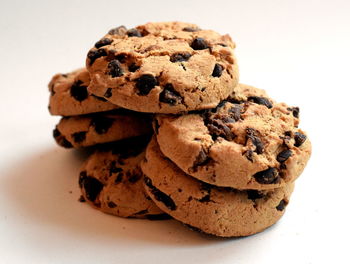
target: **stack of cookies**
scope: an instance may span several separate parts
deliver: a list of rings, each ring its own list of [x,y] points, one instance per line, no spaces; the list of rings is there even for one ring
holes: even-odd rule
[[[109,31],[87,54],[86,67],[71,73],[55,75],[48,86],[51,93],[49,109],[51,114],[63,116],[53,133],[57,143],[64,148],[78,148],[92,146],[96,150],[83,165],[79,177],[79,183],[82,193],[81,200],[106,213],[131,218],[166,219],[172,217],[193,229],[217,236],[228,237],[245,236],[260,232],[278,221],[285,211],[294,187],[294,182],[302,172],[311,154],[311,144],[305,133],[298,128],[299,118],[299,108],[276,102],[263,90],[239,83],[238,67],[234,52],[235,44],[228,35],[221,35],[211,30],[202,30],[197,25],[178,22],[150,23],[130,29],[120,26]]]

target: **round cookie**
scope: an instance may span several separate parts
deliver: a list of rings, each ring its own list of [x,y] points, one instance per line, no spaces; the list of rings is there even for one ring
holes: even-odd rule
[[[145,154],[144,150],[147,143],[148,139],[141,138],[141,139],[126,140],[115,144],[109,144],[107,148],[98,150],[90,156],[83,166],[80,173],[79,180],[79,185],[81,189],[83,198],[89,204],[100,211],[122,217],[135,218],[166,219],[170,217],[158,208],[146,193],[143,187],[143,174],[140,168],[140,163]]]
[[[122,109],[108,112],[98,113],[87,115],[67,117],[63,117],[57,125],[53,132],[53,135],[58,145],[67,148],[74,148],[90,146],[97,144],[115,141],[138,136],[150,134],[152,131],[150,117],[144,114],[135,113]]]
[[[90,79],[89,74],[85,67],[67,74],[56,74],[51,80],[48,86],[51,94],[49,101],[49,110],[52,115],[71,116],[106,111],[118,108],[118,106],[112,104],[103,98],[88,94],[87,88],[90,83]]]
[[[192,24],[177,22],[168,22],[164,23],[150,23],[128,30],[123,26],[113,29],[99,41],[95,45],[88,53],[86,65],[91,77],[91,83],[88,88],[91,93],[104,98],[111,102],[124,108],[142,112],[165,113],[176,113],[193,110],[213,108],[217,106],[221,100],[226,99],[232,92],[238,81],[238,69],[236,60],[233,53],[235,46],[229,35],[221,35],[211,30],[203,30]]]
[[[213,185],[231,187],[237,189],[270,189],[284,186],[288,183],[294,181],[302,172],[311,154],[311,144],[304,132],[297,128],[299,120],[299,107],[290,107],[283,103],[276,103],[266,97],[262,97],[264,91],[241,84],[239,89],[227,100],[223,102],[215,109],[180,116],[158,115],[154,126],[160,148],[164,155],[171,160],[186,173],[198,179]]]
[[[145,175],[145,188],[147,192],[159,208],[176,219],[196,229],[204,232],[210,234],[223,237],[229,237],[246,236],[254,234],[263,230],[277,222],[283,214],[288,203],[289,199],[294,187],[293,183],[288,184],[284,187],[271,190],[258,191],[256,190],[247,190],[241,191],[230,188],[218,187],[201,182],[186,174],[161,153],[155,139],[153,139],[146,149],[146,159],[142,162],[141,167]]]

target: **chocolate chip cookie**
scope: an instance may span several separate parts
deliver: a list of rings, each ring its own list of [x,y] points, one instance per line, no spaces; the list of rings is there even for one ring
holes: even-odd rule
[[[261,191],[255,190],[245,190],[241,191],[231,188],[217,187],[201,182],[186,174],[162,154],[154,138],[147,147],[146,158],[141,165],[142,169],[146,176],[144,180],[146,191],[159,208],[176,219],[196,229],[213,235],[225,237],[248,236],[263,230],[277,222],[283,214],[287,205],[294,186],[293,182],[281,188]]]
[[[56,74],[51,80],[48,86],[50,91],[49,110],[52,115],[70,116],[87,114],[90,113],[107,111],[118,108],[116,105],[109,103],[106,99],[89,94],[87,88],[90,83],[90,79],[89,74],[85,67],[67,74]]]
[[[146,193],[143,187],[143,174],[140,168],[140,163],[145,154],[144,149],[149,139],[139,138],[138,139],[126,140],[106,146],[102,149],[100,149],[90,156],[81,169],[79,179],[79,184],[83,196],[87,203],[101,211],[107,213],[122,217],[135,218],[165,219],[170,217],[157,207],[151,199]]]
[[[229,35],[221,35],[211,30],[204,30],[193,24],[177,22],[169,22],[167,23],[150,23],[129,29],[122,26],[111,30],[88,52],[86,65],[91,77],[91,83],[88,89],[91,93],[104,98],[111,102],[124,108],[142,112],[167,113],[176,113],[193,110],[213,108],[217,106],[221,100],[226,99],[232,92],[238,81],[238,68],[234,53],[235,46]]]
[[[74,148],[90,146],[101,143],[105,143],[138,136],[150,134],[152,131],[150,118],[148,115],[136,113],[122,109],[105,112],[79,116],[63,117],[53,131],[53,135],[58,145],[67,148]]]
[[[299,108],[289,106],[283,103],[277,103],[265,96],[263,91],[242,84],[241,87],[226,100],[214,109],[178,116],[158,115],[154,126],[161,151],[171,160],[186,173],[200,180],[214,185],[230,187],[238,189],[255,189],[260,190],[281,187],[295,180],[301,173],[306,165],[311,154],[311,144],[305,132],[298,128],[299,118]]]

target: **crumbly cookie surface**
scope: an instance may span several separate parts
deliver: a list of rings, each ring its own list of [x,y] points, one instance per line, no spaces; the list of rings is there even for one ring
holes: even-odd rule
[[[170,22],[166,23],[150,23],[128,30],[123,26],[113,29],[99,41],[95,45],[88,53],[86,65],[92,80],[88,89],[92,93],[124,108],[142,112],[167,113],[177,113],[191,110],[213,108],[222,100],[229,96],[238,82],[238,70],[234,52],[235,45],[229,35],[221,35],[211,30],[202,30],[197,25],[178,22]]]
[[[249,190],[241,191],[230,188],[217,187],[201,182],[186,174],[162,154],[154,138],[146,149],[146,158],[142,163],[141,167],[146,176],[144,180],[146,191],[156,204],[161,209],[176,219],[188,225],[206,233],[224,237],[232,237],[252,235],[265,229],[278,221],[283,214],[288,202],[294,187],[294,183],[288,184],[282,188],[261,191],[253,190]]]
[[[152,132],[150,117],[148,115],[136,113],[121,109],[112,111],[79,116],[63,117],[59,122],[53,132],[53,136],[57,143],[59,145],[66,148],[76,148],[90,146],[97,144],[116,141],[119,140],[149,134]]]
[[[106,99],[89,94],[87,88],[90,83],[90,79],[89,74],[85,67],[66,74],[57,74],[53,76],[48,86],[50,91],[49,110],[52,115],[71,116],[106,111],[118,108],[116,105],[110,103]]]
[[[145,154],[144,149],[148,140],[141,138],[132,141],[128,140],[110,145],[98,150],[90,156],[83,166],[80,172],[79,183],[85,201],[92,206],[100,211],[122,217],[135,218],[164,219],[169,217],[162,211],[158,208],[146,193],[143,187],[143,174],[140,168],[140,163]]]
[[[225,101],[220,104],[217,108],[202,112],[179,116],[158,115],[154,125],[159,145],[162,152],[186,173],[196,178],[213,185],[230,187],[238,189],[255,189],[259,190],[277,188],[295,180],[302,172],[311,154],[311,144],[305,133],[297,127],[299,122],[299,107],[290,107],[283,103],[277,103],[268,98],[263,91],[247,85],[240,85],[241,87]]]

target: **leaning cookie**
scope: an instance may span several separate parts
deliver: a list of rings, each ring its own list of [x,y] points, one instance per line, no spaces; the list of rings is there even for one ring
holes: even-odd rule
[[[283,103],[276,103],[266,97],[261,96],[263,91],[242,84],[241,93],[234,94],[227,100],[221,103],[216,109],[179,116],[158,115],[154,126],[161,151],[171,160],[186,173],[198,179],[213,185],[229,187],[240,189],[271,189],[284,186],[288,183],[293,182],[302,172],[311,154],[311,144],[305,133],[297,127],[299,122],[299,107],[290,107]]]
[[[155,139],[153,139],[147,148],[146,153],[146,158],[142,163],[141,167],[146,176],[144,180],[146,191],[156,204],[161,209],[176,219],[190,226],[209,234],[224,237],[248,236],[264,230],[278,221],[284,213],[286,207],[294,187],[293,183],[289,184],[282,188],[262,191],[252,190],[241,191],[230,188],[217,187],[201,182],[186,174],[173,163],[166,158],[160,151]]]
[[[111,142],[132,137],[150,134],[152,130],[149,116],[120,109],[111,112],[98,113],[87,115],[67,117],[63,117],[57,125],[53,132],[53,135],[58,145],[67,148],[76,148],[90,146],[102,143]]]
[[[112,104],[103,98],[88,94],[87,88],[90,83],[90,77],[85,67],[67,74],[56,74],[49,83],[50,97],[49,106],[49,110],[52,115],[70,116],[81,115],[90,113],[107,111],[118,108],[118,106]]]
[[[91,93],[104,98],[111,102],[124,108],[142,112],[165,113],[176,113],[193,110],[213,108],[230,95],[238,82],[238,71],[237,62],[234,56],[235,45],[229,35],[221,35],[211,30],[203,30],[193,24],[177,22],[168,22],[164,23],[150,23],[128,30],[123,26],[113,29],[99,41],[95,45],[89,52],[87,56],[86,66],[91,76],[91,84],[88,88]]]
[[[101,211],[110,214],[122,217],[135,218],[164,219],[169,219],[168,215],[158,208],[146,193],[143,187],[143,174],[140,168],[140,163],[145,154],[144,149],[149,139],[140,138],[138,139],[127,140],[108,145],[105,149],[98,150],[88,158],[81,170],[79,180],[79,184],[83,196],[87,203]]]

